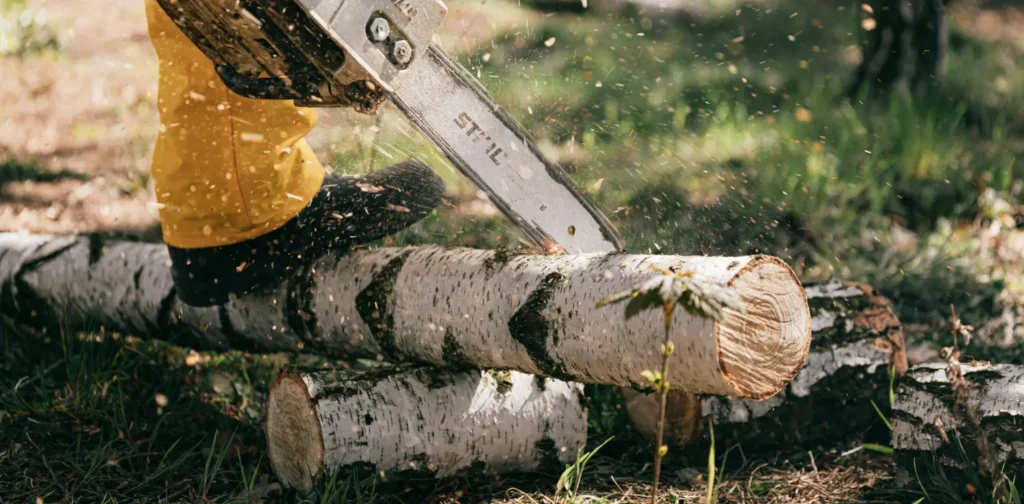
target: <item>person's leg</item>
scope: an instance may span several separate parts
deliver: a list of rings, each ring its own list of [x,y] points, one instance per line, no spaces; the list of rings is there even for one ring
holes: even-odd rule
[[[152,169],[162,228],[172,262],[172,274],[179,299],[191,305],[223,304],[232,294],[241,294],[283,280],[290,271],[332,248],[342,249],[389,235],[422,218],[440,203],[444,188],[439,178],[423,163],[409,161],[361,179],[328,175],[302,137],[316,125],[315,111],[296,107],[291,101],[250,100],[231,93],[216,74],[213,63],[192,44],[154,0],[147,0],[148,29],[160,63],[158,102],[161,122]]]

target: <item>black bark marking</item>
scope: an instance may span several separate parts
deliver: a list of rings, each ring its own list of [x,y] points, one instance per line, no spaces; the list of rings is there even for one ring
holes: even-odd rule
[[[231,321],[227,305],[221,305],[217,307],[221,330],[230,343],[231,348],[247,352],[256,353],[260,353],[267,348],[258,344],[255,339],[248,338],[245,334],[238,332],[234,327]]]
[[[392,299],[395,284],[400,273],[410,252],[405,251],[391,260],[374,275],[369,285],[356,296],[356,309],[362,319],[370,329],[371,333],[387,357],[397,357],[398,353],[395,342],[393,314],[394,305]]]
[[[456,339],[450,328],[447,328],[445,334],[443,341],[442,352],[443,359],[448,366],[454,369],[468,370],[475,367],[470,359],[467,358],[463,349]]]
[[[290,330],[306,347],[320,340],[321,330],[319,322],[312,307],[313,295],[316,285],[312,266],[303,268],[287,283],[286,320]]]
[[[414,374],[414,378],[430,390],[434,390],[444,388],[450,386],[455,383],[454,375],[447,370],[431,368],[418,368]]]
[[[554,440],[546,435],[543,439],[537,442],[535,446],[539,454],[539,465],[536,471],[543,472],[547,472],[556,473],[564,468],[564,465],[559,458],[559,450]],[[550,425],[545,425],[544,432],[550,432]]]
[[[13,321],[25,324],[30,327],[41,327],[45,332],[54,329],[58,330],[62,319],[58,308],[50,306],[47,300],[38,295],[31,286],[24,279],[24,275],[34,270],[41,265],[60,256],[65,252],[76,245],[78,241],[73,241],[45,255],[30,260],[19,266],[11,275],[10,279],[3,283],[0,293],[0,307],[5,307],[4,311]]]
[[[88,235],[88,244],[89,248],[88,261],[89,266],[93,266],[101,259],[105,245],[103,237],[98,233],[92,233]]]
[[[174,324],[171,317],[172,311],[177,297],[176,290],[173,286],[165,293],[159,304],[156,322],[159,334],[163,334],[170,342],[174,342],[175,338],[171,335],[178,333],[171,328]]]
[[[548,275],[538,288],[534,290],[509,322],[509,329],[512,336],[516,341],[522,344],[538,368],[546,375],[567,380],[574,378],[566,372],[563,364],[555,360],[548,352],[548,338],[550,337],[554,345],[558,343],[557,331],[554,322],[548,319],[544,314],[555,290],[565,277],[559,273],[555,272]]]

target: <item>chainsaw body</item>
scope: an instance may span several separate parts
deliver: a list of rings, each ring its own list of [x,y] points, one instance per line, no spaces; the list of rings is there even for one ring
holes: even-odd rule
[[[351,107],[363,113],[374,113],[385,99],[392,101],[443,154],[536,244],[551,250],[575,252],[608,252],[622,250],[613,227],[576,189],[561,169],[544,157],[530,138],[502,108],[494,103],[478,83],[430,41],[448,13],[441,0],[157,0],[177,25],[215,64],[220,77],[232,92],[254,99],[289,99],[301,106],[328,107]]]
[[[447,12],[446,5],[435,0],[353,0],[157,0],[175,23],[215,64],[222,80],[233,92],[249,98],[292,100],[302,107],[352,107],[361,112],[374,113],[385,97],[384,93],[400,70],[407,68],[415,57],[426,52],[434,33],[438,30]]]

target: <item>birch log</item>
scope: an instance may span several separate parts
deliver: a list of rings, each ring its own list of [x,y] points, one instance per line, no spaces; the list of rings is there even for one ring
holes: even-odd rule
[[[810,341],[810,318],[804,291],[790,268],[777,258],[757,256],[731,258],[627,255],[516,255],[491,251],[429,247],[386,248],[328,257],[264,293],[233,300],[223,306],[198,309],[182,305],[174,295],[163,245],[105,241],[96,237],[54,237],[11,233],[0,234],[0,310],[11,323],[43,326],[60,321],[68,328],[96,328],[159,337],[195,347],[271,352],[303,350],[333,357],[373,357],[396,361],[415,361],[434,365],[514,370],[580,382],[625,385],[641,380],[641,372],[659,367],[663,323],[659,309],[626,320],[622,307],[595,307],[596,300],[636,286],[658,273],[649,267],[692,269],[695,280],[725,285],[743,300],[741,309],[728,311],[720,323],[677,310],[672,324],[674,385],[683,390],[753,398],[770,397],[792,379],[806,358]]]
[[[892,421],[892,444],[897,456],[897,483],[917,489],[945,487],[964,497],[985,493],[1002,479],[1000,473],[1012,478],[1024,475],[1024,366],[982,363],[962,364],[961,368],[965,381],[963,401],[955,401],[945,363],[928,363],[915,366],[901,380],[897,388]]]
[[[870,401],[884,409],[888,407],[889,371],[894,365],[898,375],[906,370],[906,350],[901,326],[888,300],[875,294],[867,285],[838,281],[807,286],[806,291],[812,317],[812,340],[810,353],[802,370],[779,394],[762,401],[699,395],[681,391],[669,392],[666,412],[666,440],[676,446],[683,446],[699,438],[705,418],[709,416],[714,421],[716,442],[721,445],[740,444],[746,449],[768,449],[787,448],[822,441],[839,442],[864,433],[871,425],[881,423]],[[646,438],[654,440],[659,403],[655,395],[622,389],[624,406],[635,429]]]
[[[553,379],[543,379],[516,372],[451,372],[428,369],[419,369],[378,379],[343,379],[327,371],[314,374],[284,374],[272,387],[268,398],[265,429],[270,463],[280,482],[308,493],[314,481],[310,476],[350,468],[431,474],[438,477],[451,476],[468,469],[502,472],[536,469],[543,466],[559,471],[577,457],[578,449],[586,444],[587,420],[581,401],[581,386]]]

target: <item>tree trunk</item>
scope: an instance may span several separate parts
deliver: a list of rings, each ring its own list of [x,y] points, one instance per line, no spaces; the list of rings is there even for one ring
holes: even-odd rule
[[[824,442],[840,443],[854,436],[862,437],[867,430],[881,422],[870,401],[886,412],[889,408],[890,369],[894,366],[898,375],[906,370],[906,349],[900,324],[889,302],[884,298],[874,294],[870,287],[859,284],[835,281],[806,287],[812,318],[812,340],[810,354],[802,370],[780,393],[764,401],[757,401],[710,396],[702,398],[694,393],[670,391],[666,424],[667,439],[676,446],[682,446],[696,440],[700,434],[704,418],[710,416],[714,423],[716,443],[722,446],[741,444],[744,449],[765,450],[803,446]],[[654,439],[658,403],[655,396],[622,389],[624,404],[631,421],[638,432],[649,439]]]
[[[945,55],[948,44],[948,29],[945,21],[943,0],[875,0],[870,3],[875,26],[869,33],[869,42],[849,93],[854,96],[867,89],[880,93],[892,91],[912,91],[926,83],[932,82],[943,73]]]
[[[676,310],[672,336],[676,349],[672,357],[673,383],[682,390],[755,398],[771,397],[794,376],[806,358],[810,340],[810,318],[804,291],[788,266],[778,259],[762,256],[732,258],[624,255],[513,255],[501,252],[433,247],[365,250],[338,257],[328,257],[265,293],[236,299],[223,306],[199,309],[182,305],[174,295],[163,245],[103,241],[98,238],[37,236],[9,233],[0,235],[0,311],[11,324],[43,327],[60,322],[67,329],[98,329],[166,339],[199,348],[233,348],[257,352],[306,351],[332,357],[364,357],[483,369],[508,369],[580,382],[625,385],[639,381],[643,371],[661,367],[662,311],[652,309],[626,321],[622,307],[596,308],[595,301],[660,275],[650,267],[692,269],[695,281],[716,282],[735,292],[743,301],[741,309],[728,311],[721,323]]]
[[[439,477],[452,476],[469,469],[502,472],[543,468],[558,472],[575,459],[579,449],[586,444],[587,420],[581,401],[581,387],[552,379],[543,379],[516,372],[454,372],[420,369],[381,377],[344,378],[333,372],[283,375],[271,389],[267,403],[266,434],[270,465],[283,485],[309,492],[315,475],[346,469],[366,469],[375,474],[381,471],[410,472]]]
[[[961,364],[963,380],[959,394],[953,391],[945,363],[931,363],[915,366],[899,381],[892,421],[892,443],[897,455],[897,483],[916,489],[923,487],[930,493],[946,497],[958,496],[971,500],[980,495],[992,495],[993,489],[1006,483],[1003,474],[1011,479],[1024,474],[1024,373],[1024,366],[981,363]]]

